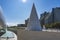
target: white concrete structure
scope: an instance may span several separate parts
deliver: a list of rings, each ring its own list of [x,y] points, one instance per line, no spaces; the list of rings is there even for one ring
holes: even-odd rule
[[[17,40],[17,35],[13,32],[7,30],[7,25],[6,27],[4,16],[2,14],[2,10],[0,6],[0,27],[4,27],[5,31],[6,31],[0,38],[0,40]]]
[[[1,29],[6,25],[5,22],[4,16],[2,15],[3,13],[1,6],[0,7],[0,29]]]
[[[34,3],[33,5],[30,17],[28,21],[27,27],[26,30],[31,31],[41,31],[42,29],[40,25],[40,22],[37,15],[36,9]]]
[[[1,40],[17,40],[17,35],[14,33],[10,31],[6,31],[6,33],[1,36],[0,39]]]

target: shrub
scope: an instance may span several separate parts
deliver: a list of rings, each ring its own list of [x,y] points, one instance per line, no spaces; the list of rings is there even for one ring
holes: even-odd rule
[[[60,22],[57,22],[53,23],[44,25],[47,27],[45,28],[56,28],[60,29]]]

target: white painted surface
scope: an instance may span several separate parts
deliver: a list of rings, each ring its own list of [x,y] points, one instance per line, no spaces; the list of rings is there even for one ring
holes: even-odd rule
[[[27,28],[24,30],[33,31],[41,31],[41,27],[40,22],[38,18],[38,16],[36,10],[34,3],[31,11],[30,17],[28,21]]]
[[[53,32],[60,32],[60,30],[58,29],[42,29],[42,31]]]
[[[0,37],[0,40],[13,40],[17,40],[17,35],[14,33],[10,31],[8,31]],[[8,36],[8,39],[7,38]]]

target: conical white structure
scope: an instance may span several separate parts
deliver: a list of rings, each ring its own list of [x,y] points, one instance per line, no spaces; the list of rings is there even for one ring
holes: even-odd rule
[[[34,3],[33,5],[30,17],[28,21],[27,27],[26,30],[31,31],[41,31],[42,30],[40,24],[40,22],[37,15],[36,9]]]

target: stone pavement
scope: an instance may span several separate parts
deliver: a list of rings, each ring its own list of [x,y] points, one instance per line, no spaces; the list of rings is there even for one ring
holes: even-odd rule
[[[18,40],[60,40],[60,32],[48,32],[36,31],[24,31],[18,30],[17,32],[18,38]]]

